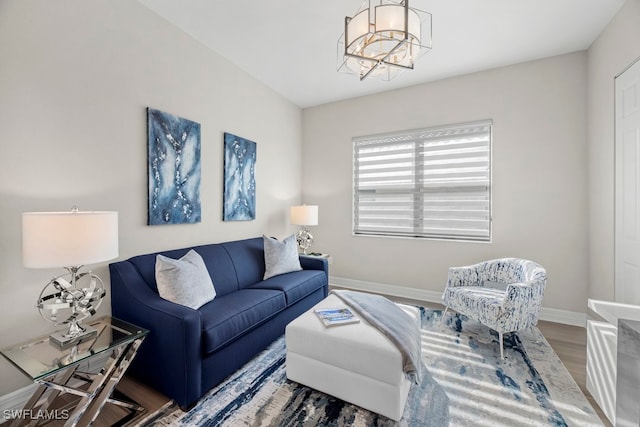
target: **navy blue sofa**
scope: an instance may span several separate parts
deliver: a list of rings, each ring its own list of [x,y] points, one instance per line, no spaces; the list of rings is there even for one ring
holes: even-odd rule
[[[289,273],[262,280],[265,270],[263,238],[243,240],[158,252],[172,258],[180,258],[193,248],[201,255],[211,276],[217,294],[214,300],[196,310],[167,301],[159,296],[155,279],[155,262],[157,253],[142,255],[110,264],[112,315],[150,330],[128,372],[174,400],[186,410],[209,390],[239,368],[283,334],[287,324],[328,295],[328,265],[325,259],[300,256],[303,270]]]

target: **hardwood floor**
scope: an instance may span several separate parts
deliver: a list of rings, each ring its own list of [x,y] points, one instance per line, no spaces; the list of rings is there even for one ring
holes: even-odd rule
[[[117,386],[117,391],[123,393],[129,398],[137,402],[147,410],[139,416],[142,417],[154,412],[170,401],[167,397],[144,385],[135,380],[125,376]],[[137,419],[126,418],[130,413],[117,406],[107,403],[99,415],[93,426],[97,427],[116,426],[127,425],[126,422],[131,423]],[[52,406],[58,408],[73,408],[80,398],[67,394],[56,398]],[[40,423],[50,427],[56,427],[63,426],[66,420],[62,419],[58,420],[54,419],[47,423]],[[10,426],[11,421],[4,421],[0,426],[5,427]],[[57,411],[61,414],[61,410]]]
[[[605,426],[612,426],[586,389],[586,329],[579,327],[543,321],[539,321],[538,327],[559,357],[594,408]],[[168,402],[168,398],[131,378],[125,376],[117,388],[138,402],[147,409],[148,413],[152,413]],[[107,405],[97,421],[94,425],[98,427],[114,425],[125,415],[122,410],[112,405]],[[396,301],[424,306],[430,308],[442,309],[442,305],[390,297]],[[47,425],[54,426],[64,424],[53,422]],[[6,421],[1,426],[10,425]]]

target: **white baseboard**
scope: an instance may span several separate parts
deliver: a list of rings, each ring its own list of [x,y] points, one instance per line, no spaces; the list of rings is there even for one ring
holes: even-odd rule
[[[586,311],[585,313],[542,307],[540,314],[540,319],[543,320],[586,328],[587,316]]]
[[[433,303],[441,303],[442,292],[412,288],[345,278],[330,276],[329,281],[330,284],[338,287],[383,294],[396,297],[428,302]],[[540,319],[542,320],[576,326],[585,327],[587,318],[586,312],[584,313],[556,309],[543,307],[540,312]]]

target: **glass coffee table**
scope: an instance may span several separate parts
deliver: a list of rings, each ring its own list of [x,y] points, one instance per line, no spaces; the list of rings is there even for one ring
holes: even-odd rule
[[[144,412],[144,408],[125,396],[113,397],[114,389],[124,374],[149,331],[115,318],[107,316],[84,323],[97,329],[97,334],[77,343],[73,347],[62,349],[50,341],[48,336],[43,336],[0,351],[3,356],[32,380],[39,385],[23,410],[11,411],[12,426],[31,425],[57,420],[64,420],[64,426],[87,426],[93,423],[106,403],[114,404],[126,409],[130,413],[123,422],[131,419]],[[52,409],[53,402],[62,392],[79,396],[79,401]]]

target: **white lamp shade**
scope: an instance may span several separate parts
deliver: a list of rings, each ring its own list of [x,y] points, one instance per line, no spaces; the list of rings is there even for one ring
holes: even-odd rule
[[[307,226],[308,225],[318,225],[318,205],[303,205],[301,206],[292,206],[290,212],[291,224]]]
[[[348,22],[345,34],[346,45],[353,48],[352,43],[353,43],[362,37],[368,34],[370,30],[369,13],[369,9],[365,9],[356,15]]]
[[[405,7],[401,5],[388,4],[376,7],[375,22],[375,27],[376,31],[393,31],[404,32],[405,26]]]
[[[391,31],[401,33],[405,32],[405,7],[400,5],[390,4],[386,4],[381,6],[376,6],[375,31],[380,32]],[[421,34],[421,24],[419,15],[413,10],[409,8],[408,13],[408,23],[407,25],[408,33],[417,39],[418,39],[418,45]]]
[[[70,211],[68,212],[35,212],[23,213],[22,220],[22,241],[23,263],[25,267],[36,268],[47,268],[74,267],[106,261],[118,257],[118,212],[94,212]]]

